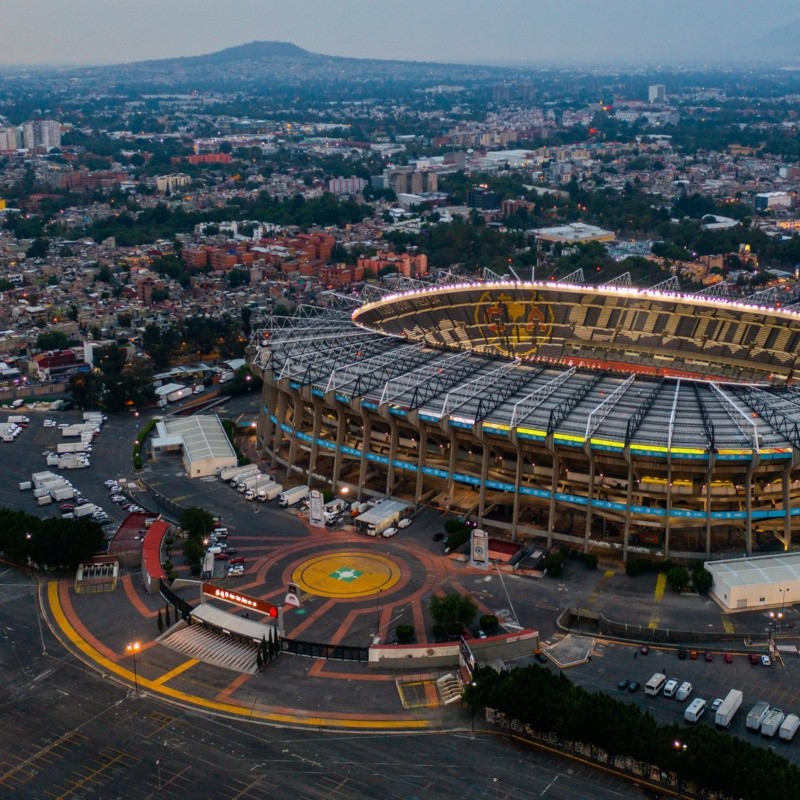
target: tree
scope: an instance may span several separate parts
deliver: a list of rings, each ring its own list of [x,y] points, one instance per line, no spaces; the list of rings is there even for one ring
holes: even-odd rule
[[[214,516],[208,511],[200,507],[189,507],[181,514],[180,521],[180,527],[192,538],[202,539],[210,533],[214,527]]]
[[[162,615],[161,609],[159,607],[157,619],[157,623],[159,634],[163,633],[164,627],[164,621]]]
[[[260,646],[257,650],[256,661],[256,665],[259,672],[263,670],[263,661],[261,653],[261,649]]]
[[[171,627],[172,622],[171,621],[171,616],[169,603],[165,603],[165,624],[167,628]]]
[[[46,258],[50,248],[49,240],[45,237],[36,237],[26,252],[26,256],[29,258]]]
[[[460,630],[471,624],[477,612],[477,606],[472,598],[459,594],[435,595],[431,598],[429,608],[431,616],[436,623],[443,625],[451,630],[456,628]]]
[[[37,335],[35,346],[37,350],[62,350],[68,347],[70,342],[69,338],[64,332],[56,330],[44,331]]]
[[[67,383],[67,390],[76,406],[82,409],[99,409],[104,407],[105,388],[103,379],[100,374],[91,372],[80,372],[71,376]]]
[[[680,592],[688,585],[690,578],[688,571],[683,567],[679,566],[675,566],[668,571],[666,577],[668,584],[676,591]]]

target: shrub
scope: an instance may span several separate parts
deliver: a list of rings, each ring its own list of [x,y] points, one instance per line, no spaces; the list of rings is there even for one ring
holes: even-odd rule
[[[407,624],[396,626],[395,632],[398,642],[403,643],[410,642],[414,637],[414,626]]]
[[[546,557],[544,564],[547,576],[555,578],[556,577],[560,577],[563,571],[564,562],[566,557],[564,553],[560,550],[551,551]]]
[[[494,615],[482,615],[479,621],[481,629],[485,632],[490,632],[496,629],[499,625],[498,618]]]
[[[597,569],[599,560],[596,554],[592,553],[580,553],[579,559],[587,569]]]
[[[701,565],[698,565],[694,570],[692,574],[692,583],[699,594],[707,594],[710,590],[713,584],[713,577],[711,573]]]
[[[445,626],[440,624],[436,624],[433,628],[434,641],[439,642],[445,641],[447,637],[447,632]]]
[[[471,534],[469,529],[464,529],[452,533],[448,536],[446,546],[451,551],[458,549],[470,539]]]
[[[688,585],[690,578],[688,571],[684,567],[678,566],[673,567],[667,572],[666,577],[668,583],[670,587],[677,591],[681,591]]]

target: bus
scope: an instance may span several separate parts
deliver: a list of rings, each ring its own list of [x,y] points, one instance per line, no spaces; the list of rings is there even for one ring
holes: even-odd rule
[[[661,673],[655,673],[650,679],[645,686],[645,694],[653,696],[658,695],[663,688],[667,680],[665,675]]]

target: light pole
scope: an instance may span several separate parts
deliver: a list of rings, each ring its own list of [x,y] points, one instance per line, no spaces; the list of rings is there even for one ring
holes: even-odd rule
[[[475,717],[476,713],[475,700],[474,694],[477,683],[474,680],[469,684],[471,688],[470,694],[471,716],[471,729],[473,737],[475,733]]]
[[[380,631],[381,627],[380,620],[380,589],[376,589],[376,616],[377,632],[377,636],[380,636]]]
[[[136,659],[136,654],[141,650],[140,642],[136,641],[127,645],[126,651],[132,653],[133,659],[134,680],[135,686],[135,692],[137,696],[139,692],[138,685],[138,677]]]
[[[680,764],[682,759],[688,748],[687,744],[677,740],[673,741],[673,748],[678,752],[678,758],[676,762],[676,777],[678,793],[678,797],[682,799],[682,790],[680,772]]]

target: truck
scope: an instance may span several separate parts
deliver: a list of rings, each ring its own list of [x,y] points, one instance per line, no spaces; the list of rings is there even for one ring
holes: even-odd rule
[[[30,481],[24,481],[19,483],[19,490],[21,491],[30,490],[32,487],[32,482]]]
[[[331,525],[348,507],[347,502],[339,498],[336,498],[326,503],[323,509],[325,525]]]
[[[91,432],[95,429],[91,424],[85,423],[68,425],[61,428],[62,437],[80,437],[83,432]]]
[[[75,492],[73,488],[68,486],[51,489],[50,495],[53,500],[57,502],[72,500],[75,496]]]
[[[240,476],[246,476],[251,475],[258,471],[258,467],[252,463],[248,465],[228,467],[221,470],[219,476],[222,481],[231,481],[231,482]]]
[[[370,536],[380,536],[387,528],[394,527],[409,510],[408,504],[399,501],[385,499],[369,508],[355,519],[356,526]]]
[[[237,490],[242,493],[252,490],[258,483],[260,479],[260,474],[256,474],[245,478],[245,479],[237,481]]]
[[[749,730],[759,730],[769,710],[769,704],[764,701],[759,701],[752,707],[747,716],[746,721],[746,728]]]
[[[722,728],[728,728],[742,703],[743,697],[742,691],[733,689],[730,690],[717,710],[715,716],[715,726]]]
[[[771,708],[763,721],[761,727],[761,735],[767,738],[774,738],[785,718],[784,713],[779,709],[775,708]]]
[[[283,491],[282,485],[273,482],[258,490],[258,501],[267,501],[272,500],[279,496]]]
[[[270,476],[263,474],[259,474],[256,479],[255,482],[248,486],[245,492],[245,499],[249,500],[253,500],[257,499],[259,491],[264,490],[270,485],[274,483],[274,479]]]
[[[96,411],[84,411],[82,417],[85,422],[91,422],[97,425],[101,425],[105,420],[104,416],[102,412]]]
[[[45,486],[43,487],[35,488],[33,491],[33,496],[37,499],[44,496],[49,496],[49,489]]]
[[[59,462],[59,455],[52,453],[46,458],[46,466],[58,466]]]
[[[92,503],[86,503],[76,506],[73,510],[74,517],[78,518],[90,515],[97,511],[98,507]]]
[[[171,403],[178,402],[183,399],[192,395],[192,387],[182,387],[182,388],[174,391],[167,394],[167,400]]]
[[[231,486],[237,489],[249,479],[258,475],[259,471],[255,465],[251,465],[249,470],[237,475],[231,479]]]
[[[218,383],[224,383],[233,380],[234,376],[234,372],[231,370],[224,370],[219,375]]]
[[[85,444],[81,442],[68,442],[57,444],[56,453],[60,454],[84,452]]]
[[[705,699],[701,698],[695,698],[687,707],[684,713],[685,722],[694,723],[698,722],[703,713],[705,712],[707,704]]]
[[[88,466],[88,462],[86,458],[78,454],[65,454],[59,457],[57,465],[59,469],[80,469]]]
[[[785,718],[780,727],[778,735],[781,740],[790,742],[800,727],[800,717],[793,713],[789,713]]]
[[[309,492],[309,486],[298,486],[282,492],[279,497],[279,506],[285,508],[293,505],[299,502],[308,496]]]
[[[27,424],[31,421],[27,416],[21,415],[10,415],[8,418],[8,423],[21,424]]]
[[[37,498],[37,502],[39,506],[43,506],[48,505],[52,503],[52,499],[49,494],[47,494]]]

